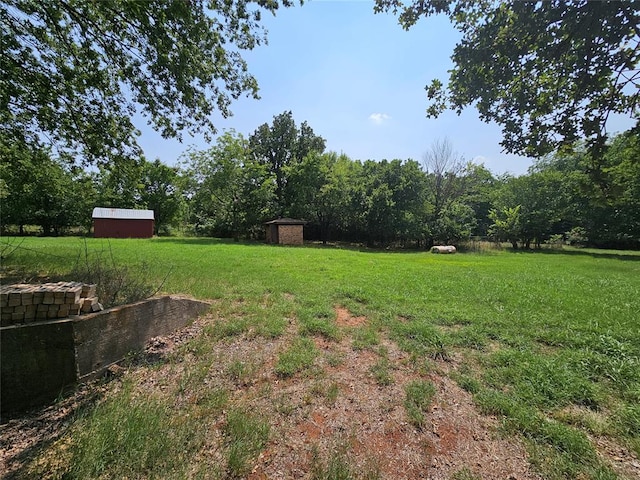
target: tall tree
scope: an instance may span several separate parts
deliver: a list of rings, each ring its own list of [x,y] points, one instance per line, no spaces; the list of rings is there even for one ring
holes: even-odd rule
[[[258,86],[240,52],[251,49],[267,40],[261,22],[261,12],[275,12],[279,5],[291,6],[291,0],[104,0],[4,0],[0,5],[0,121],[1,139],[26,146],[52,145],[54,154],[76,159],[79,154],[85,162],[103,163],[123,157],[136,157],[140,154],[131,117],[136,112],[142,113],[162,136],[181,138],[181,131],[211,133],[216,131],[210,116],[216,110],[224,117],[230,116],[230,102],[244,94],[257,98]]]
[[[96,188],[98,192],[98,196],[97,200],[100,206],[118,208],[138,208],[144,206],[141,199],[142,183],[142,170],[145,159],[141,157],[136,159],[122,159],[115,164],[101,166],[96,176]]]
[[[521,241],[524,248],[529,248],[532,242],[539,248],[542,242],[548,240],[550,236],[556,234],[561,235],[571,228],[570,220],[574,214],[573,199],[569,191],[567,179],[563,174],[556,170],[550,169],[532,168],[527,175],[517,177],[505,176],[500,179],[494,191],[493,212],[490,217],[494,221],[493,230],[494,234],[499,231],[502,227],[496,219],[504,220],[508,228],[509,235],[502,235],[503,239],[508,239],[513,243],[514,239]],[[517,217],[517,222],[512,221]],[[501,228],[496,229],[496,225]]]
[[[447,139],[434,141],[430,148],[423,156],[423,166],[430,180],[430,186],[432,191],[434,208],[434,215],[437,219],[443,210],[465,193],[463,172],[464,173],[467,165],[463,157],[454,151],[452,143]]]
[[[283,215],[290,203],[286,193],[287,180],[285,172],[287,166],[300,161],[312,151],[323,153],[325,149],[325,140],[314,133],[311,127],[304,121],[299,128],[297,127],[291,111],[286,111],[274,117],[271,125],[263,124],[250,136],[249,142],[253,156],[260,163],[266,166],[274,176],[276,184],[276,189],[277,215]]]
[[[497,209],[490,209],[489,216],[493,222],[489,229],[489,234],[494,237],[497,242],[508,241],[512,244],[513,249],[517,249],[521,233],[520,218],[520,205],[513,207],[504,207]]]
[[[68,227],[81,225],[89,228],[91,210],[94,205],[95,191],[91,178],[81,170],[72,168],[56,159],[51,158],[48,151],[43,149],[28,151],[17,148],[12,152],[0,147],[0,176],[3,180],[2,202],[0,224],[3,230],[9,225],[17,225],[21,234],[25,225],[40,225],[43,235],[60,234]]]
[[[469,238],[477,224],[475,209],[471,206],[472,194],[479,195],[479,190],[482,180],[486,175],[479,166],[465,161],[461,155],[454,151],[452,143],[447,139],[435,141],[423,157],[423,167],[426,171],[431,200],[433,207],[428,218],[430,237],[429,243],[434,242],[448,244]],[[483,207],[479,204],[475,205],[479,208]]]
[[[190,184],[186,189],[189,200],[191,215],[195,225],[196,232],[211,235],[232,237],[237,240],[242,235],[250,236],[256,234],[260,224],[266,220],[272,206],[274,185],[266,167],[255,162],[249,152],[248,142],[242,135],[232,131],[227,131],[217,139],[217,143],[205,151],[189,151],[184,158],[186,176]]]
[[[636,133],[640,128],[639,90],[640,82],[640,3],[630,1],[551,0],[545,1],[439,0],[376,0],[375,10],[399,13],[400,24],[406,29],[414,25],[420,17],[441,14],[447,15],[462,35],[452,54],[453,66],[446,89],[440,79],[434,79],[426,89],[431,103],[427,110],[428,116],[435,117],[447,108],[459,112],[467,106],[475,106],[484,122],[496,121],[503,129],[502,144],[506,151],[539,157],[565,145],[571,145],[580,139],[586,139],[595,158],[602,159],[607,139],[607,120],[613,114],[623,114],[635,120]]]
[[[465,192],[462,199],[465,204],[472,208],[476,222],[472,235],[483,237],[487,235],[491,222],[488,215],[492,205],[491,193],[496,189],[496,180],[491,172],[483,165],[469,163],[464,173],[465,177]]]
[[[169,227],[176,224],[183,202],[183,198],[179,186],[180,181],[178,168],[165,165],[158,159],[153,162],[144,161],[142,165],[141,172],[140,199],[142,204],[147,208],[154,211],[154,228],[156,234],[166,232]]]
[[[562,192],[570,198],[569,214],[564,217],[566,224],[565,231],[575,228],[584,233],[582,241],[596,246],[622,248],[638,248],[640,244],[640,160],[640,140],[637,135],[626,133],[612,139],[606,153],[600,162],[601,167],[597,175],[588,172],[592,169],[592,158],[583,147],[570,154],[558,153],[539,160],[534,166],[534,172],[552,172],[562,176]]]
[[[292,216],[307,219],[310,223],[310,227],[318,227],[321,240],[325,243],[329,240],[332,230],[342,225],[350,202],[350,185],[352,178],[352,170],[349,166],[353,163],[346,155],[339,155],[333,152],[323,154],[312,151],[300,161],[287,168],[287,175],[291,188],[291,205],[289,211]]]
[[[360,183],[361,192],[354,192],[354,199],[360,199],[361,218],[363,234],[371,245],[378,243],[384,245],[394,242],[419,242],[425,238],[427,214],[430,206],[426,198],[427,183],[425,175],[417,161],[409,160],[404,162],[396,159],[391,161],[383,160],[379,162],[369,160],[364,163],[361,171],[362,179]]]

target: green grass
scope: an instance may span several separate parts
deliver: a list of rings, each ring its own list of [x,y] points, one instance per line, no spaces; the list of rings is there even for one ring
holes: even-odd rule
[[[280,376],[285,377],[290,377],[297,373],[310,368],[313,364],[318,353],[313,341],[309,338],[297,338],[288,348],[279,355],[275,368],[275,372]]]
[[[188,463],[188,456],[199,448],[203,440],[203,435],[196,420],[172,415],[170,409],[158,398],[132,396],[131,384],[125,384],[123,389],[118,395],[99,405],[80,420],[76,427],[72,452],[71,470],[68,474],[69,478],[111,478],[140,477],[150,471],[164,471],[167,478],[185,476],[184,465]]]
[[[393,382],[393,377],[390,370],[391,370],[392,366],[387,358],[380,358],[375,364],[370,367],[370,373],[373,377],[379,386],[390,386]]]
[[[435,387],[427,381],[418,380],[409,383],[405,387],[405,400],[404,404],[409,422],[421,430],[425,425],[425,418],[432,400],[436,393]]]
[[[334,447],[334,450],[330,453],[329,458],[324,462],[316,447],[312,448],[310,475],[311,480],[378,480],[382,478],[379,467],[375,459],[369,459],[364,466],[354,466],[345,451],[345,447],[339,445]]]
[[[466,467],[462,469],[457,471],[452,475],[451,480],[482,480],[482,477],[473,473],[471,470]]]
[[[226,448],[227,472],[230,478],[240,478],[249,473],[251,466],[251,461],[254,460],[265,446],[269,438],[270,427],[267,421],[257,416],[241,410],[233,409],[227,415],[226,423],[223,429],[223,433],[226,440]]]
[[[379,335],[377,329],[371,325],[367,325],[354,329],[352,334],[353,338],[352,347],[356,350],[363,350],[368,348],[372,348],[376,346],[380,343]]]
[[[310,368],[318,354],[309,336],[320,335],[335,341],[342,335],[335,324],[333,310],[338,304],[367,319],[367,325],[354,330],[354,349],[375,348],[384,333],[420,363],[457,358],[460,370],[454,376],[484,411],[501,416],[505,430],[530,441],[531,458],[547,478],[615,478],[597,455],[587,433],[595,429],[640,454],[640,326],[640,252],[581,250],[518,252],[503,251],[436,256],[426,252],[388,252],[316,247],[290,248],[228,242],[214,239],[162,238],[143,240],[48,238],[0,239],[21,246],[2,261],[3,274],[16,279],[65,277],[83,257],[111,255],[118,265],[143,266],[146,278],[167,293],[187,293],[202,299],[217,299],[214,313],[220,321],[204,332],[208,342],[194,340],[183,353],[197,357],[205,352],[209,340],[224,341],[238,335],[279,338],[293,323],[301,336],[281,352],[275,369],[284,378]],[[571,407],[598,415],[598,423],[581,421],[566,413]],[[186,391],[205,373],[203,369],[184,378]],[[243,377],[241,365],[230,365],[229,377]],[[147,453],[134,456],[144,464]],[[141,467],[123,465],[124,472]]]
[[[311,480],[353,480],[355,477],[353,469],[348,459],[344,453],[340,452],[334,452],[326,462],[322,461],[318,452],[315,448],[312,452],[311,467]]]

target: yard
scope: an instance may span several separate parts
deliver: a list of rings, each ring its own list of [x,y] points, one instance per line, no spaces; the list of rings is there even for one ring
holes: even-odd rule
[[[48,409],[2,423],[2,459],[9,478],[372,478],[492,479],[638,478],[640,466],[640,253],[584,250],[517,252],[490,250],[452,255],[312,246],[292,248],[188,238],[129,240],[27,238],[3,240],[3,274],[8,278],[59,278],[85,262],[122,266],[167,293],[185,293],[215,302],[211,312],[181,332],[152,341],[145,352],[133,356],[106,381],[85,386]]]

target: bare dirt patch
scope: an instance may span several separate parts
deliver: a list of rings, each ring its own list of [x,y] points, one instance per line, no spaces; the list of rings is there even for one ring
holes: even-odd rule
[[[624,478],[640,478],[640,461],[631,451],[616,443],[604,437],[591,438],[598,452],[598,453],[605,462],[609,462],[616,473]]]
[[[369,350],[352,350],[349,339],[345,337],[341,342],[328,345],[326,351],[343,359],[338,366],[325,365],[321,379],[295,379],[277,384],[273,394],[286,396],[294,408],[284,416],[272,411],[267,399],[259,399],[254,405],[275,418],[278,426],[277,435],[272,439],[267,454],[259,459],[252,478],[306,478],[309,471],[309,462],[315,452],[321,458],[328,459],[337,452],[343,452],[356,472],[376,471],[382,479],[446,479],[465,468],[485,478],[539,479],[530,469],[524,449],[512,439],[501,438],[496,432],[496,419],[479,416],[469,395],[448,378],[432,373],[425,376],[438,389],[425,428],[419,429],[409,423],[403,406],[405,384],[422,377],[409,365],[407,355],[386,339],[383,345],[392,368],[393,383],[386,386],[377,385],[370,368],[380,359],[378,354]],[[314,381],[338,386],[339,392],[334,402],[328,402],[322,390],[313,387]]]
[[[152,339],[144,354],[116,375],[130,375],[141,390],[157,392],[179,406],[187,404],[208,388],[223,388],[230,393],[230,405],[258,412],[270,422],[271,434],[267,446],[254,461],[248,479],[310,478],[314,467],[333,458],[342,457],[357,476],[368,472],[371,478],[398,479],[449,479],[464,469],[484,479],[539,479],[529,466],[524,448],[514,438],[503,438],[498,433],[498,422],[495,418],[479,415],[469,395],[445,375],[454,365],[441,362],[428,372],[416,368],[406,353],[382,335],[380,344],[369,349],[353,349],[349,328],[366,323],[366,318],[352,316],[346,308],[336,308],[336,322],[345,332],[339,342],[316,336],[314,342],[318,355],[313,367],[288,378],[279,377],[274,370],[278,356],[297,335],[297,325],[293,321],[285,334],[275,339],[243,335],[216,341],[208,369],[192,388],[188,386],[183,394],[176,394],[176,384],[200,357],[190,352],[190,340],[197,340],[206,325],[215,323],[214,316],[203,317],[171,336]],[[74,410],[108,393],[109,382],[84,386],[77,393],[55,405],[7,422],[1,425],[0,467],[7,478],[24,478],[20,468],[42,449],[64,434],[73,417]],[[404,405],[406,384],[416,380],[431,382],[437,390],[422,429],[410,424]],[[220,460],[220,429],[223,422],[218,417],[208,425],[209,437],[202,451],[193,461],[216,462]],[[383,359],[388,366],[390,381],[382,386],[371,369]],[[181,356],[178,360],[168,361],[175,354]]]
[[[362,325],[366,322],[366,316],[352,316],[351,312],[347,309],[343,307],[337,306],[334,308],[336,316],[336,324],[340,327],[356,327]]]

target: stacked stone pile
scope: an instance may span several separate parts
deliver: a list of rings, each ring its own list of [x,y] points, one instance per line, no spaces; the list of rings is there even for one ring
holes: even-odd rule
[[[63,318],[74,315],[99,311],[103,309],[96,295],[96,285],[89,285],[76,282],[59,282],[35,285],[31,284],[19,284],[0,286],[0,311],[1,325],[3,326],[49,319]]]

